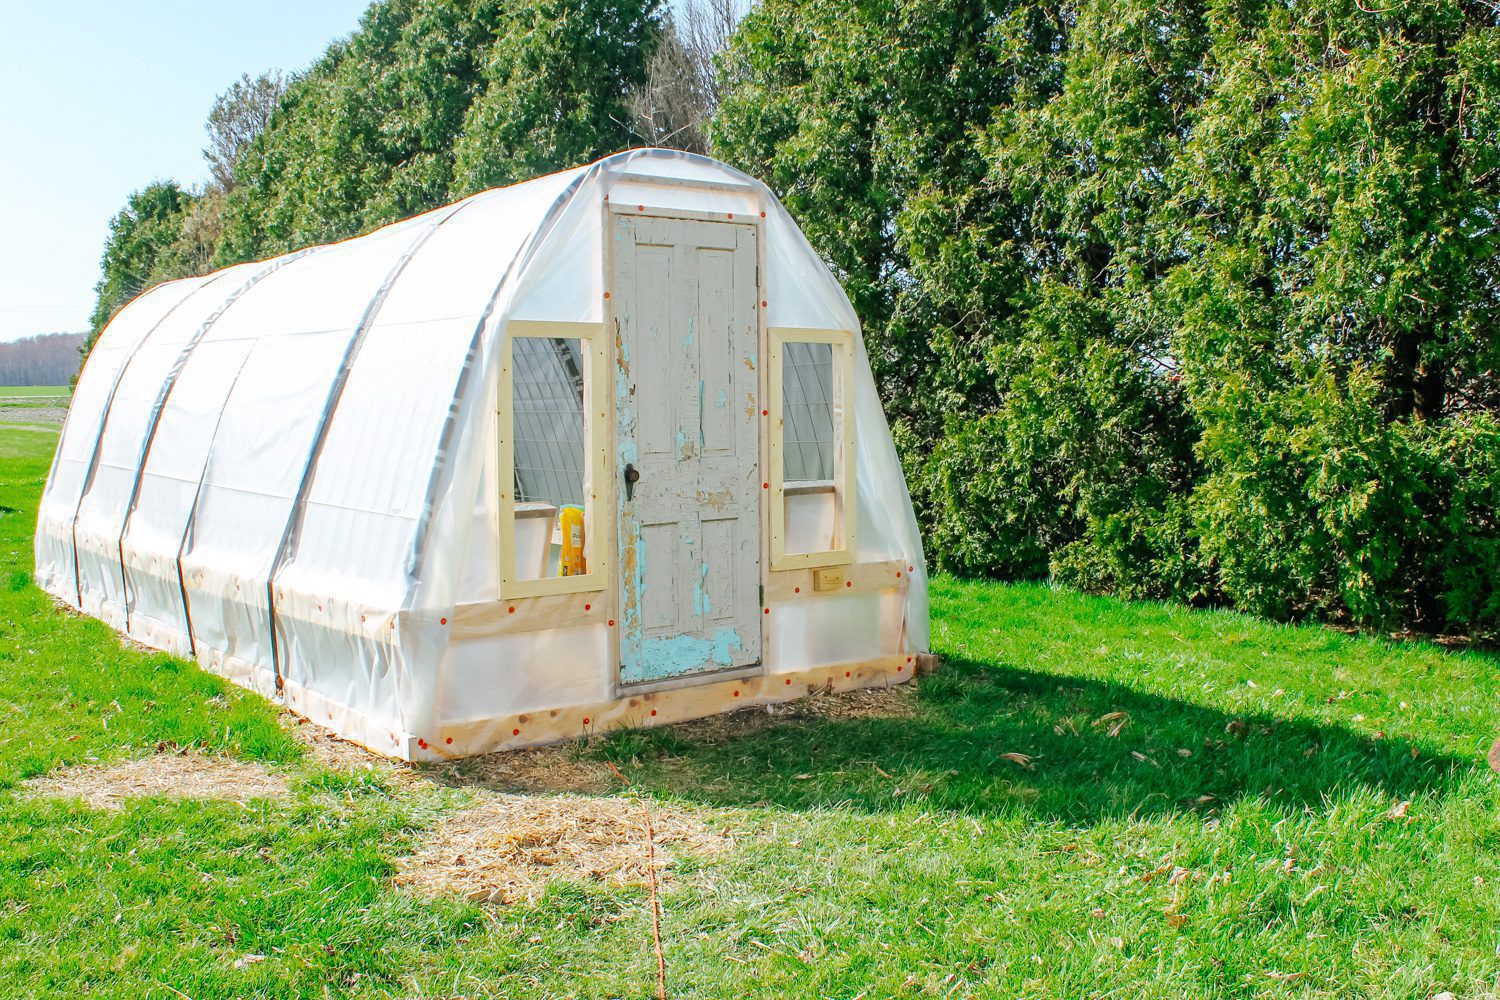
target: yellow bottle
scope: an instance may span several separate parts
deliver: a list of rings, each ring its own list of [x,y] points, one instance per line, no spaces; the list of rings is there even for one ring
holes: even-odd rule
[[[580,507],[571,505],[562,507],[560,514],[561,542],[559,562],[559,576],[577,576],[586,574],[584,510]]]

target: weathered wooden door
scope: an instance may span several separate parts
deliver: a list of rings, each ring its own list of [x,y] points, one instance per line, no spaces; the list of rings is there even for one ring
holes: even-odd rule
[[[612,301],[616,340],[617,466],[621,684],[644,683],[753,665],[761,659],[760,557],[759,356],[756,230],[750,225],[619,215],[612,217]]]

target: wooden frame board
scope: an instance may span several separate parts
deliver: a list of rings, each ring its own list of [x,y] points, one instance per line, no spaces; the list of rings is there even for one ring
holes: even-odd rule
[[[601,323],[577,323],[512,320],[506,324],[500,364],[497,422],[499,457],[499,541],[498,564],[501,600],[604,590],[611,573],[608,545],[612,543],[612,532],[600,531],[602,510],[611,500],[608,455],[614,437],[608,422],[610,411],[607,371],[605,325]],[[586,363],[584,377],[585,449],[585,510],[587,571],[581,576],[526,579],[515,578],[514,384],[513,345],[517,337],[575,339],[581,342]]]
[[[612,730],[650,727],[702,718],[753,706],[781,703],[808,697],[867,688],[891,687],[914,679],[920,666],[917,654],[897,654],[869,660],[815,667],[797,671],[707,680],[699,684],[649,692],[628,692],[607,702],[536,711],[445,726],[438,732],[409,736],[404,757],[413,760],[442,760],[592,737]]]
[[[855,353],[852,330],[773,327],[768,330],[769,357],[766,372],[768,423],[768,458],[770,549],[769,571],[776,572],[805,568],[844,565],[853,561],[856,546],[857,502],[855,459],[855,415],[853,406]],[[783,453],[784,427],[782,383],[785,343],[826,343],[834,348],[834,404],[837,429],[834,460],[837,513],[835,531],[838,544],[824,552],[786,553],[786,509]]]

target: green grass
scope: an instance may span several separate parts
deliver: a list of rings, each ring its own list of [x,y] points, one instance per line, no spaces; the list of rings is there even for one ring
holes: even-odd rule
[[[740,834],[729,855],[685,864],[666,892],[663,932],[673,997],[1100,996],[1492,996],[1500,985],[1500,796],[1483,756],[1500,727],[1500,664],[1493,656],[1268,624],[1238,615],[1083,597],[1042,587],[938,581],[933,586],[934,645],[947,664],[921,683],[909,717],[825,718],[794,714],[751,724],[623,734],[576,752],[583,762],[615,761],[650,797],[727,816]],[[415,899],[390,885],[391,863],[477,780],[474,764],[445,769],[414,787],[320,767],[283,733],[270,706],[177,661],[128,649],[104,626],[57,611],[28,581],[33,512],[55,437],[0,430],[0,580],[0,982],[5,996],[653,996],[649,916],[640,890],[558,884],[537,904],[498,909]],[[147,752],[159,739],[194,744],[285,769],[296,794],[282,803],[138,801],[115,813],[21,796],[17,782],[61,765]],[[235,969],[246,952],[267,960]]]
[[[65,399],[71,396],[71,390],[66,386],[0,386],[0,399],[13,399],[21,397],[40,397],[52,399]]]

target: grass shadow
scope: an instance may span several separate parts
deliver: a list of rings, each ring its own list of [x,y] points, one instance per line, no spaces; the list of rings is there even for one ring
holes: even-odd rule
[[[950,659],[937,675],[924,678],[891,713],[829,718],[812,702],[775,716],[758,709],[702,722],[615,734],[584,750],[584,756],[625,764],[634,783],[655,793],[708,805],[807,808],[835,806],[884,812],[913,805],[976,814],[1022,814],[1073,823],[1217,809],[1249,795],[1286,807],[1318,807],[1326,798],[1366,787],[1398,800],[1443,794],[1475,763],[1397,738],[1372,738],[1338,726],[1258,715],[1240,716],[1102,681],[1050,675],[972,660]],[[485,784],[495,769],[478,765],[453,772],[455,784]],[[507,790],[548,790],[547,767],[539,767],[529,785],[508,781]]]

